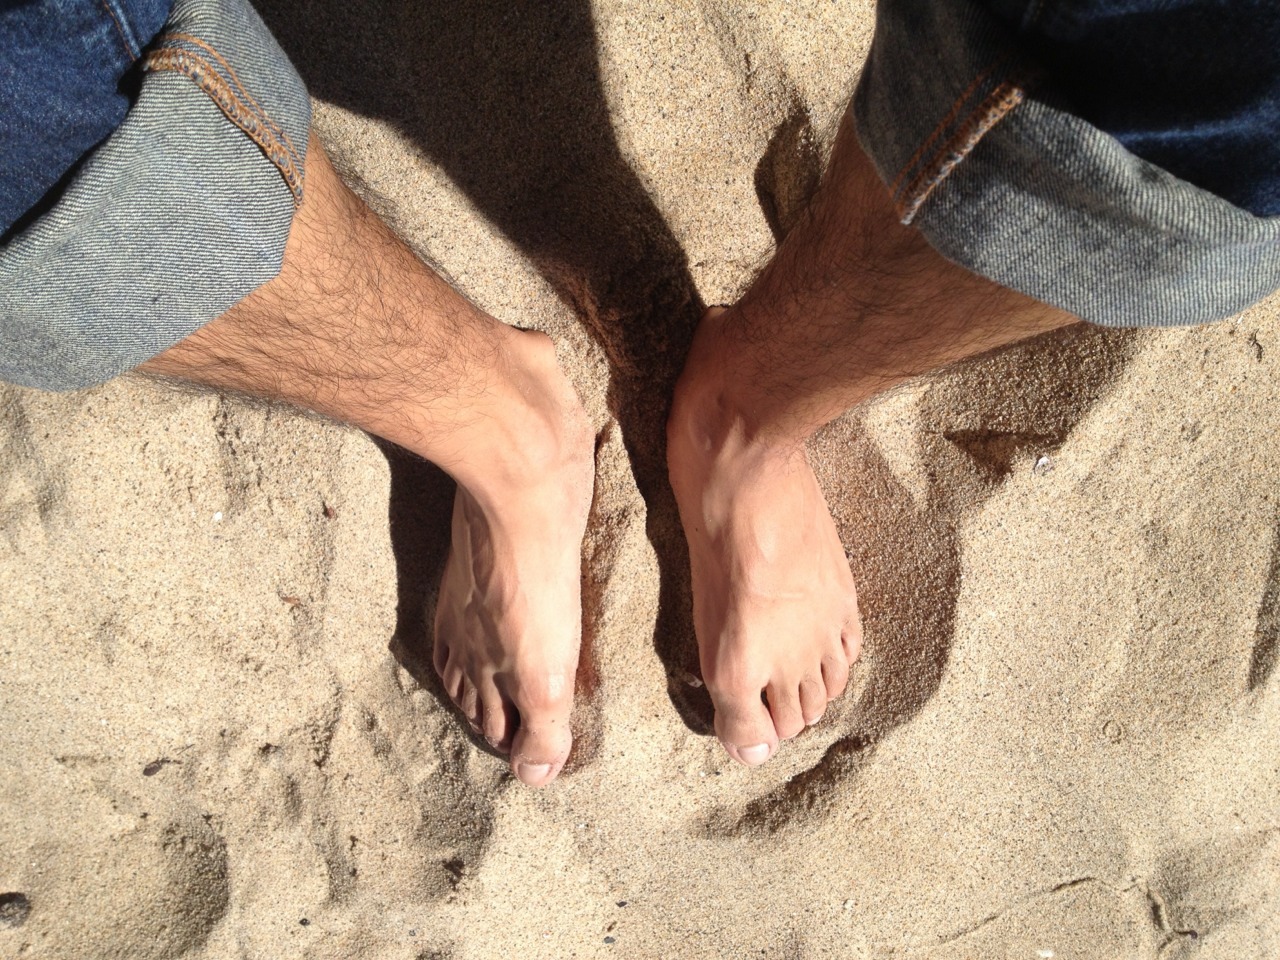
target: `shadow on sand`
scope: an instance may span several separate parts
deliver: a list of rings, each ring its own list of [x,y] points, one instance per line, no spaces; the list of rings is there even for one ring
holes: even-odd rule
[[[579,316],[610,361],[609,401],[647,509],[647,534],[657,554],[661,585],[654,645],[666,668],[671,700],[690,729],[706,734],[711,728],[710,698],[681,679],[698,672],[688,580],[687,552],[665,470],[663,426],[670,393],[702,309],[683,252],[617,145],[599,72],[597,43],[590,5],[583,0],[546,4],[480,0],[465,4],[428,2],[371,6],[338,0],[260,0],[260,10],[316,96],[356,113],[390,123],[445,171],[478,209],[524,253]],[[850,474],[848,491],[832,500],[859,582],[871,656],[863,697],[831,754],[845,762],[919,711],[939,686],[950,648],[960,565],[954,532],[961,504],[912,500],[866,441],[837,427],[834,434],[846,444],[838,459]],[[972,369],[1018,370],[1012,381],[992,377],[993,409],[1031,383],[1023,418],[957,414],[946,386],[932,392],[921,417],[931,440],[987,471],[1029,442],[1049,449],[1070,427],[1055,413],[1053,429],[1034,423],[1039,411],[1059,409],[1074,423],[1116,370],[1110,361],[1089,372],[1095,333],[1056,334],[1037,355],[1021,350],[1014,360]],[[429,615],[446,552],[451,484],[437,469],[385,447],[392,470],[391,532],[400,582],[395,654],[422,683],[439,692],[430,664]],[[805,131],[782,124],[755,174],[763,208],[777,236],[817,181],[816,154]],[[982,475],[973,489],[989,489],[1001,478]],[[1122,364],[1126,350],[1107,348],[1102,352]],[[869,542],[868,531],[889,533]],[[892,529],[915,531],[899,539]]]
[[[581,318],[611,363],[609,406],[618,423],[647,512],[647,533],[657,553],[661,580],[655,647],[672,677],[697,670],[685,545],[666,477],[663,426],[668,399],[702,309],[682,250],[617,146],[600,78],[596,38],[589,4],[582,0],[552,4],[498,2],[387,4],[377,9],[338,0],[263,0],[258,8],[316,96],[359,114],[391,123],[447,173],[478,209],[516,244]],[[397,655],[421,679],[431,676],[425,605],[430,604],[445,560],[440,538],[447,533],[449,496],[428,467],[390,452],[393,482],[391,520],[400,591]],[[710,700],[680,683],[672,683],[673,700],[687,723],[696,730],[710,730]]]

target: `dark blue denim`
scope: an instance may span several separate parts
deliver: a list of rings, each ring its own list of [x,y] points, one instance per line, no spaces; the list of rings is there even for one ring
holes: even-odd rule
[[[1009,25],[1043,74],[1033,83],[1038,95],[1117,138],[1132,153],[1259,216],[1280,216],[1280,2],[1273,0],[1019,0],[990,0],[990,8]]]
[[[248,0],[174,0],[164,22],[128,73],[128,108],[118,125],[83,154],[29,214],[24,214],[0,243],[0,381],[47,389],[78,389],[105,381],[174,345],[278,274],[295,212],[304,199],[305,164],[311,113],[306,87]],[[122,40],[119,33],[94,34],[101,43],[115,44],[105,62],[93,41],[72,45],[71,63],[113,63],[118,70],[141,44],[141,19],[135,19]],[[30,100],[31,87],[22,79],[27,95],[19,110],[15,86],[0,90],[0,110],[37,121],[47,106]],[[61,35],[52,21],[29,20],[24,37]],[[46,76],[86,79],[65,63]],[[105,111],[80,109],[78,119],[103,120]],[[90,2],[70,6],[95,25]],[[118,6],[101,8],[114,31]],[[78,102],[54,91],[51,99],[65,107]],[[7,152],[0,160],[0,180],[10,174]],[[101,89],[108,101],[120,88],[116,81]]]
[[[1274,18],[1280,15],[1278,0],[877,0],[875,37],[854,98],[854,123],[902,222],[917,227],[938,253],[976,273],[1096,324],[1130,327],[1204,323],[1229,317],[1280,288],[1280,215],[1276,215],[1278,131],[1273,117],[1280,80]]]
[[[26,212],[38,204],[90,149],[107,137],[123,121],[131,101],[125,77],[145,46],[159,32],[169,12],[172,0],[0,0],[0,154],[3,158],[3,174],[0,178],[0,237]]]

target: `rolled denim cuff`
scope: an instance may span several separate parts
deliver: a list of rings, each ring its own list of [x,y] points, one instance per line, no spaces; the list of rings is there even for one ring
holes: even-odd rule
[[[1132,154],[1113,137],[1036,95],[1036,67],[1022,55],[1016,36],[972,0],[880,0],[872,49],[855,95],[854,118],[858,136],[890,192],[901,221],[916,226],[940,254],[974,272],[1096,324],[1111,326],[1156,326],[1200,323],[1228,317],[1280,287],[1280,218],[1259,217]]]
[[[296,205],[300,203],[311,106],[303,82],[247,0],[176,0],[164,29],[144,55],[141,91],[122,124],[86,157],[53,206],[0,249],[0,379],[26,386],[63,390],[94,385],[135,366],[187,336],[278,274]]]

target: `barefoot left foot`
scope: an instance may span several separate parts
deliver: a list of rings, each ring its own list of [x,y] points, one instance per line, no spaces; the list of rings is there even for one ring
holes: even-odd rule
[[[695,621],[703,677],[715,705],[715,732],[730,755],[750,767],[765,762],[787,740],[819,721],[829,701],[844,692],[850,667],[860,651],[861,636],[855,587],[844,550],[802,444],[750,437],[733,410],[723,402],[721,337],[727,311],[713,309],[704,317],[679,385],[668,426],[668,466],[690,551]]]

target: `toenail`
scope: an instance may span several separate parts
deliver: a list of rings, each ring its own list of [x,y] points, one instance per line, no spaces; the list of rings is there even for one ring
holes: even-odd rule
[[[750,766],[754,766],[762,763],[769,758],[770,747],[767,743],[738,748],[738,756],[744,763]]]
[[[812,720],[806,721],[806,725],[810,727],[817,725],[821,721],[823,714],[820,714]]]
[[[519,763],[516,768],[517,777],[523,782],[532,785],[539,785],[546,780],[552,769],[552,764],[533,764]]]

